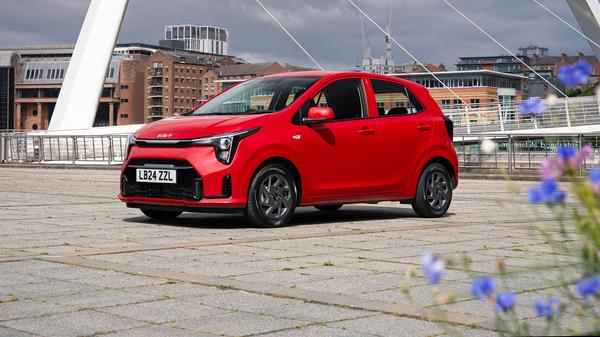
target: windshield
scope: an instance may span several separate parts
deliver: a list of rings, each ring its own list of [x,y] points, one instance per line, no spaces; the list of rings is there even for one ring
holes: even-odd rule
[[[306,90],[320,79],[320,77],[313,76],[309,77],[285,77],[263,78],[255,79],[238,85],[203,105],[190,114],[195,116],[202,115],[239,115],[265,113],[278,111],[283,109],[291,104],[303,94]]]

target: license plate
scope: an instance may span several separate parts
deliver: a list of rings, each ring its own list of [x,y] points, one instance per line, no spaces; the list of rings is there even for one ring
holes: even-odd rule
[[[153,183],[163,183],[176,184],[176,170],[149,169],[136,169],[136,182]]]

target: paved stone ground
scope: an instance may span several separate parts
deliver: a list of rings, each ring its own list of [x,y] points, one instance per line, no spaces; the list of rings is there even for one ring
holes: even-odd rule
[[[576,277],[571,264],[576,261],[571,255],[557,255],[529,225],[545,223],[551,230],[556,226],[546,209],[529,207],[523,196],[515,196],[503,181],[464,180],[457,191],[448,217],[433,220],[417,218],[408,205],[394,203],[346,206],[338,213],[324,214],[312,208],[300,209],[291,226],[277,229],[249,228],[240,216],[187,214],[175,221],[160,224],[146,218],[137,210],[128,209],[117,200],[119,172],[111,170],[73,170],[0,168],[0,336],[261,336],[270,337],[293,336],[441,336],[457,332],[469,336],[492,336],[494,310],[490,303],[474,300],[470,294],[470,281],[474,275],[494,273],[498,260],[503,259],[512,275],[501,283],[519,293],[518,313],[533,324],[541,323],[534,316],[531,303],[553,285],[558,274]],[[425,249],[460,260],[467,253],[472,260],[472,272],[459,263],[449,269],[440,288],[456,293],[456,302],[442,307],[443,315],[435,306],[434,291],[421,276],[409,278],[410,270],[419,269],[420,257]],[[512,188],[522,194],[529,183],[515,183]],[[431,318],[442,318],[451,323],[441,325],[431,322]],[[410,286],[412,300],[401,291],[405,285]],[[567,316],[565,324],[577,324],[575,318]]]

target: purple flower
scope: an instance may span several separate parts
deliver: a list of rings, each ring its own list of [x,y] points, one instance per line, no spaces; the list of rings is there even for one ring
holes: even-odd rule
[[[435,256],[429,252],[425,252],[422,258],[422,268],[426,278],[430,284],[437,284],[439,283],[444,272],[445,264],[442,258]]]
[[[554,156],[547,158],[543,161],[539,172],[542,180],[549,180],[556,179],[562,176],[564,171],[564,162],[561,160],[559,160]]]
[[[572,146],[566,146],[562,145],[557,147],[556,152],[558,158],[564,160],[575,157],[577,153],[577,150]]]
[[[584,145],[580,150],[574,157],[569,158],[569,166],[572,168],[577,168],[582,165],[593,152],[593,148],[589,145]]]
[[[580,295],[585,299],[589,297],[595,296],[599,293],[600,289],[600,274],[599,274],[592,277],[580,280],[576,285],[577,290]]]
[[[539,117],[543,116],[546,110],[545,106],[539,98],[531,98],[525,101],[524,101],[519,104],[519,112],[522,117],[528,117],[533,115]]]
[[[592,183],[596,184],[600,184],[600,168],[595,168],[590,171],[589,178]]]
[[[600,194],[600,168],[595,168],[590,171],[589,176],[589,181],[593,190],[598,194],[599,192]]]
[[[482,299],[492,294],[495,290],[495,280],[490,277],[480,277],[473,280],[471,290],[472,294],[478,299]]]
[[[559,69],[558,76],[559,81],[563,83],[566,87],[573,87],[579,85],[583,85],[588,83],[591,73],[592,75],[593,70],[592,66],[585,60],[581,60],[574,65],[564,65]]]
[[[496,294],[496,310],[499,311],[507,311],[513,309],[516,303],[516,294],[513,292],[500,292]]]
[[[548,319],[556,317],[560,317],[562,313],[560,299],[558,298],[549,298],[546,300],[540,299],[535,302],[534,306],[537,317],[547,317]]]
[[[541,184],[533,188],[529,189],[528,194],[529,201],[534,204],[555,204],[563,202],[566,198],[566,192],[560,189],[556,180],[552,179],[548,179],[541,182]]]

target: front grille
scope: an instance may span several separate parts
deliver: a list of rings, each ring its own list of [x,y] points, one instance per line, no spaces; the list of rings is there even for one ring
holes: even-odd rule
[[[197,201],[203,199],[203,187],[202,180],[193,167],[187,161],[173,161],[145,159],[135,159],[130,162],[124,172],[122,179],[122,194],[127,197],[159,198],[192,201]],[[136,181],[136,170],[139,168],[154,169],[163,169],[176,170],[176,184],[145,183]]]

